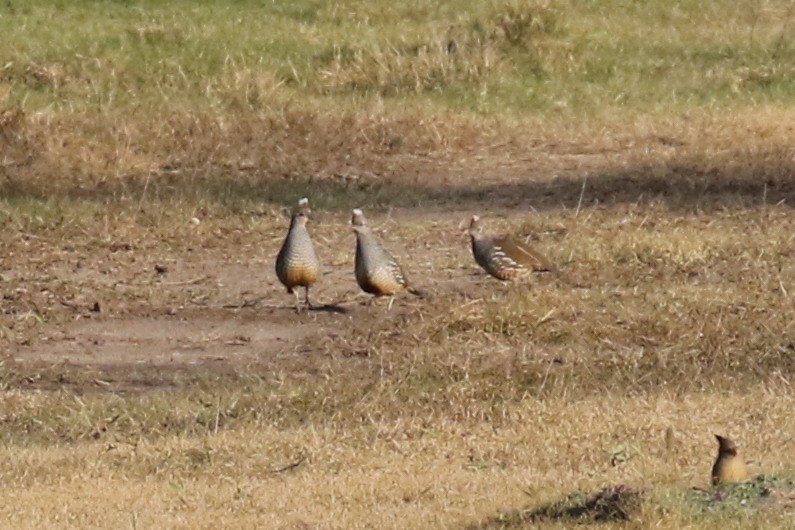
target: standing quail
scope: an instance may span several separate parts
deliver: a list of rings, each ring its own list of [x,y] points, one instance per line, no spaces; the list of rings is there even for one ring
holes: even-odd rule
[[[294,293],[296,298],[296,309],[300,311],[299,295],[295,287],[305,287],[305,308],[311,307],[309,296],[309,287],[319,279],[321,266],[306,226],[310,210],[307,198],[301,198],[292,214],[289,230],[276,259],[275,270],[280,281],[286,288],[288,293]]]
[[[357,208],[352,211],[351,223],[357,239],[355,259],[355,274],[357,282],[362,290],[378,297],[383,296],[392,296],[406,290],[416,295],[422,294],[409,284],[405,274],[396,259],[383,248],[378,242],[367,224],[362,210]],[[392,302],[390,298],[390,308]]]
[[[531,271],[546,271],[557,272],[554,266],[540,253],[522,241],[508,237],[500,238],[490,238],[483,235],[479,216],[473,214],[468,231],[471,238],[472,249],[475,260],[484,270],[494,277],[501,280],[513,280]]]
[[[713,486],[728,483],[742,482],[748,480],[748,473],[744,462],[742,458],[738,453],[738,449],[735,443],[731,440],[716,434],[715,436],[719,444],[718,455],[711,472],[711,481]]]

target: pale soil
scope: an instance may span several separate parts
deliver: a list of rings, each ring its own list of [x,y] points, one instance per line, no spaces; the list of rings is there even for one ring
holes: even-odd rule
[[[487,277],[473,262],[463,229],[472,214],[494,212],[493,230],[505,229],[506,217],[513,226],[534,214],[535,193],[540,185],[536,169],[524,184],[518,184],[520,171],[515,162],[507,173],[497,168],[488,179],[456,169],[446,178],[433,177],[439,195],[430,201],[442,205],[367,211],[368,218],[386,247],[401,261],[412,282],[428,294],[421,300],[407,293],[397,297],[389,312],[386,299],[375,300],[359,291],[353,276],[354,237],[349,228],[349,212],[317,212],[310,226],[325,272],[311,291],[313,310],[296,315],[293,296],[286,293],[274,274],[273,262],[289,222],[281,211],[217,217],[202,208],[199,225],[191,222],[190,214],[172,213],[164,221],[158,217],[155,227],[142,226],[141,215],[127,210],[71,229],[67,226],[35,233],[6,230],[6,254],[2,264],[2,307],[12,325],[6,334],[6,354],[13,362],[82,365],[103,369],[130,367],[241,366],[252,363],[275,364],[294,356],[328,353],[329,340],[353,331],[394,329],[408,313],[432,314],[449,309],[452,300],[467,300],[509,287]],[[425,169],[434,173],[441,169],[433,162]],[[474,179],[482,193],[470,191]],[[562,200],[561,190],[554,194],[553,202]],[[557,225],[546,237],[557,238]],[[407,170],[408,180],[421,170]],[[519,194],[514,186],[530,186]],[[453,205],[463,202],[470,207],[463,209]],[[462,183],[457,191],[452,181]]]
[[[325,275],[311,291],[313,309],[296,314],[293,295],[287,294],[274,275],[272,262],[286,227],[286,219],[256,221],[250,232],[236,228],[237,235],[231,243],[215,233],[203,242],[213,248],[184,252],[163,247],[153,250],[146,241],[118,244],[111,240],[97,251],[90,236],[85,243],[73,240],[69,243],[16,237],[19,247],[6,262],[4,311],[16,321],[6,352],[12,361],[24,363],[60,363],[107,368],[143,365],[153,367],[215,365],[278,364],[280,358],[325,353],[329,340],[355,329],[381,328],[401,319],[408,311],[432,311],[440,294],[446,297],[486,281],[467,260],[467,241],[457,226],[468,214],[445,215],[411,212],[412,230],[422,230],[428,239],[422,248],[411,250],[388,231],[398,222],[373,214],[371,223],[379,225],[389,248],[402,260],[413,282],[429,292],[422,301],[407,293],[398,297],[388,312],[388,299],[374,299],[358,291],[353,275],[354,236],[349,233],[346,214],[324,215],[323,225],[313,227],[319,254],[324,258]],[[422,254],[427,251],[462,263],[457,268],[436,273],[432,264],[423,261]],[[185,233],[199,245],[203,235],[190,227]],[[36,311],[45,315],[46,323],[35,316]],[[249,259],[233,257],[242,251]],[[154,266],[168,269],[159,274]]]

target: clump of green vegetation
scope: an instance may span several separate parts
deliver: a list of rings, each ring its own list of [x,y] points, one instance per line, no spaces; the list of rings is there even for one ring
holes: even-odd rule
[[[695,490],[688,492],[687,498],[690,504],[697,513],[704,517],[712,517],[731,518],[744,513],[753,512],[766,509],[790,511],[795,510],[795,479],[781,476],[771,476],[759,475],[749,482],[722,485],[711,491]]]

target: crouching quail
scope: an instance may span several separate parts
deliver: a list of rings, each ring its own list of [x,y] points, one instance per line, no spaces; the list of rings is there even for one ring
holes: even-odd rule
[[[290,227],[276,259],[275,270],[280,281],[286,288],[288,293],[294,293],[296,298],[296,310],[300,310],[299,294],[296,287],[305,287],[305,308],[311,307],[309,296],[309,288],[319,279],[321,266],[308,231],[306,225],[310,211],[308,199],[302,198],[292,213]]]
[[[509,237],[499,238],[484,237],[480,216],[474,215],[471,220],[468,232],[471,238],[472,250],[476,262],[487,272],[494,277],[501,280],[514,280],[532,271],[544,271],[557,272],[556,268],[552,265],[546,257],[523,241]]]
[[[352,228],[356,235],[355,274],[357,282],[362,290],[378,297],[383,296],[393,296],[405,290],[417,295],[422,295],[420,291],[411,286],[403,270],[395,258],[384,249],[379,243],[368,226],[362,210],[357,208],[353,210],[351,222]],[[390,308],[393,299],[390,299]]]
[[[711,472],[711,481],[713,486],[728,483],[742,482],[748,480],[748,473],[744,462],[738,451],[737,445],[731,440],[716,434],[715,436],[719,444],[718,455]]]

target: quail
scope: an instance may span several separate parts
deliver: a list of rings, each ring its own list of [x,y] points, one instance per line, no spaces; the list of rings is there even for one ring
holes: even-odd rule
[[[308,231],[306,225],[310,211],[308,198],[301,198],[292,214],[290,225],[287,235],[276,259],[275,270],[280,281],[286,288],[288,293],[294,293],[296,298],[296,309],[300,310],[299,294],[296,287],[305,287],[305,308],[311,307],[309,296],[309,288],[319,279],[321,266]]]
[[[483,235],[482,224],[479,216],[473,214],[468,231],[471,239],[473,255],[476,261],[484,270],[494,277],[500,280],[514,280],[531,271],[544,271],[557,272],[556,268],[552,265],[546,257],[522,241],[508,237],[498,238],[491,238]]]
[[[379,243],[368,226],[362,210],[357,208],[353,210],[351,224],[356,236],[355,273],[357,282],[362,290],[378,297],[383,296],[393,296],[405,290],[417,295],[422,293],[410,285],[404,271],[394,257],[385,250]],[[390,299],[390,307],[393,300]]]
[[[744,462],[741,456],[739,456],[737,445],[731,440],[716,434],[715,436],[719,444],[718,455],[711,472],[711,481],[713,486],[728,483],[742,482],[748,480],[748,473]]]

